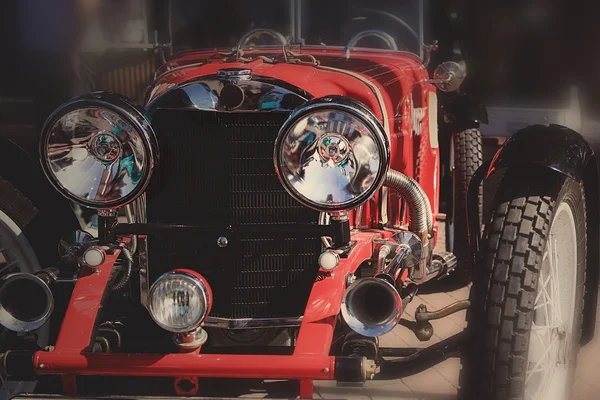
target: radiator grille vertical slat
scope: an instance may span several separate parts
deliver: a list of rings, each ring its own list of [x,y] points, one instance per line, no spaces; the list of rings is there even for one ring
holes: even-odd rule
[[[299,204],[286,193],[279,182],[273,167],[272,154],[275,137],[287,113],[222,113],[203,111],[161,110],[154,115],[153,124],[159,137],[161,156],[160,166],[148,190],[148,221],[210,225],[216,232],[211,236],[179,239],[153,238],[149,239],[149,254],[151,279],[172,268],[191,268],[205,275],[212,287],[215,298],[212,316],[239,318],[287,316],[302,315],[318,269],[317,258],[320,251],[320,239],[316,237],[274,237],[270,235],[227,235],[230,243],[226,248],[217,248],[216,241],[218,236],[226,234],[227,225],[258,225],[317,222],[317,213]]]

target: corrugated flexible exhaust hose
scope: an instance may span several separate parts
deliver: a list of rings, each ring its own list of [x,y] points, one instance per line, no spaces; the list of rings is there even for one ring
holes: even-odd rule
[[[125,268],[122,277],[119,282],[115,283],[111,290],[117,291],[122,289],[126,286],[130,279],[133,265],[133,258],[131,253],[128,249],[124,247],[121,251],[122,258],[123,258],[125,263],[124,268]]]
[[[432,233],[433,227],[433,221],[431,208],[429,200],[425,192],[416,180],[400,172],[393,170],[389,170],[385,180],[384,185],[396,190],[406,201],[409,209],[409,229],[413,232],[419,235],[425,245],[428,241],[428,235]]]

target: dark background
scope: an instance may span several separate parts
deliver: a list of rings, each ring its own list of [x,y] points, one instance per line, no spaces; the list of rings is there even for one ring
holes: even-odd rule
[[[569,85],[578,85],[582,105],[587,113],[593,115],[600,106],[600,53],[596,50],[600,47],[599,6],[579,0],[515,0],[493,1],[469,0],[428,0],[427,40],[439,39],[440,48],[430,65],[431,70],[439,63],[446,60],[467,61],[468,77],[463,86],[462,91],[480,96],[487,103],[516,105],[555,106],[567,99]],[[110,51],[94,62],[87,79],[74,79],[70,63],[60,56],[54,60],[24,48],[21,43],[23,16],[19,16],[19,0],[2,1],[0,13],[0,32],[2,39],[0,86],[0,110],[0,133],[7,124],[33,119],[32,112],[39,123],[54,106],[78,93],[96,89],[119,91],[142,102],[145,89],[161,59],[151,51],[134,50]],[[166,39],[165,1],[149,0],[150,31],[159,30],[159,41]],[[117,12],[110,16],[107,30],[118,28],[123,22],[122,18],[132,12],[132,1],[118,0],[100,0]],[[16,98],[35,98],[35,113],[30,107],[25,111],[13,112],[16,106],[6,103]],[[44,7],[29,7],[30,17],[44,22]],[[214,29],[220,32],[227,30],[227,21],[214,21]],[[223,2],[207,2],[206,9],[222,6]],[[211,32],[211,26],[203,26],[202,32]],[[69,0],[53,1],[42,3],[68,3]],[[39,27],[39,34],[43,35],[43,22]]]

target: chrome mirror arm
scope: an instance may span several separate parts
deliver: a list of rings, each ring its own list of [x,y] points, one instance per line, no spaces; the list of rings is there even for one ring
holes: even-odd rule
[[[436,85],[441,85],[445,84],[450,83],[455,76],[454,72],[450,72],[442,76],[438,77],[437,77],[427,80],[427,84],[428,83]]]
[[[428,83],[435,84],[441,91],[450,92],[457,90],[459,88],[466,77],[466,69],[458,63],[451,61],[440,64],[434,71],[432,79],[428,80]]]

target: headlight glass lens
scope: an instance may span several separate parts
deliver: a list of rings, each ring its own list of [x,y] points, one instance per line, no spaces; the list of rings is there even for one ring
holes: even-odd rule
[[[210,310],[210,293],[206,283],[194,276],[180,272],[170,272],[160,277],[151,288],[149,295],[149,307],[150,313],[155,322],[164,329],[173,332],[185,332],[197,328],[202,322]]]
[[[290,194],[303,204],[321,211],[347,209],[362,204],[380,187],[388,167],[389,157],[386,139],[381,132],[374,129],[373,125],[351,112],[338,109],[323,109],[307,113],[292,123],[286,131],[281,131],[276,148],[275,161],[280,179]]]
[[[45,131],[41,148],[41,153],[47,174],[59,191],[72,200],[88,207],[101,208],[120,206],[128,202],[146,187],[153,164],[151,146],[145,133],[128,118],[114,110],[98,106],[86,106],[73,109],[55,118]]]

